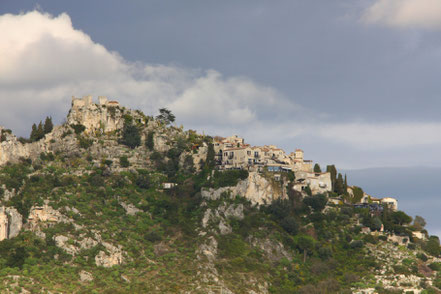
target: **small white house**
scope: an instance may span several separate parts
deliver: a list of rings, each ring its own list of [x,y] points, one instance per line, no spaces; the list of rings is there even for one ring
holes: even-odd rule
[[[162,184],[163,188],[164,189],[171,189],[176,186],[176,183],[164,183]]]
[[[384,197],[386,198],[382,198],[381,201],[382,204],[386,204],[389,208],[395,211],[399,210],[398,209],[398,202],[395,198],[389,197]]]

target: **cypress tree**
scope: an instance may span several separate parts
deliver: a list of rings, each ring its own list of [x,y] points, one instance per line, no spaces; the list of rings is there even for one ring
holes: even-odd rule
[[[331,180],[332,186],[333,191],[335,191],[335,185],[336,181],[337,171],[335,167],[335,165],[328,165],[326,169],[327,172],[330,172],[331,176]]]
[[[208,146],[207,155],[205,163],[207,167],[211,169],[214,168],[215,164],[215,156],[214,145],[211,143],[209,143]]]
[[[43,129],[44,129],[44,134],[48,134],[49,133],[53,130],[53,126],[52,119],[51,117],[46,117],[46,118]]]
[[[37,139],[37,127],[35,123],[32,126],[32,130],[30,136],[30,141],[33,142],[37,140],[36,137]]]
[[[149,150],[153,150],[154,148],[154,133],[155,132],[151,131],[147,134],[146,143],[145,141],[146,146]]]
[[[321,173],[322,172],[321,169],[320,165],[317,163],[314,165],[314,169],[313,169],[315,173]]]
[[[44,131],[42,121],[40,121],[39,125],[38,123],[37,132],[36,141],[37,141],[43,138],[45,134],[44,135]]]
[[[343,195],[345,193],[344,186],[344,181],[342,176],[341,173],[339,173],[335,183],[335,192],[339,195]]]

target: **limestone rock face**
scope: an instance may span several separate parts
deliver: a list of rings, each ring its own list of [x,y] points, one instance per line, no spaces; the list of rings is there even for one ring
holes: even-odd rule
[[[9,216],[9,234],[8,238],[12,238],[18,236],[23,226],[23,221],[22,216],[15,208],[11,207],[6,207],[6,212]]]
[[[79,274],[80,280],[82,282],[88,282],[93,281],[93,277],[92,274],[86,271],[82,270]]]
[[[4,140],[0,140],[0,166],[5,164],[8,162],[17,162],[21,158],[35,158],[39,156],[41,152],[48,152],[48,143],[50,139],[48,135],[40,141],[26,144],[19,142],[16,136],[12,134],[7,131],[2,127],[0,127],[0,135],[1,133]]]
[[[85,103],[75,103],[73,99],[72,107],[68,115],[67,120],[67,124],[81,124],[85,126],[87,133],[92,133],[98,131],[106,132],[110,132],[122,128],[124,123],[123,114],[119,106],[111,106],[104,104],[95,104],[90,100]]]
[[[5,239],[9,239],[17,236],[21,230],[23,225],[22,217],[15,208],[9,207],[0,207],[0,241]]]
[[[201,193],[203,197],[214,200],[218,199],[224,192],[230,193],[233,197],[237,195],[243,196],[248,199],[254,204],[259,204],[259,205],[272,203],[270,202],[281,197],[284,197],[285,193],[282,189],[275,189],[271,182],[270,182],[259,174],[258,172],[250,172],[248,178],[239,182],[236,186],[232,187],[226,187],[215,189],[202,190]]]
[[[120,202],[120,205],[125,209],[127,214],[130,215],[136,215],[136,213],[140,212],[144,212],[143,211],[137,208],[132,204],[127,204],[123,202]]]
[[[110,267],[123,263],[123,252],[121,249],[103,241],[102,245],[106,248],[107,253],[103,251],[100,251],[95,257],[95,262],[97,266]]]

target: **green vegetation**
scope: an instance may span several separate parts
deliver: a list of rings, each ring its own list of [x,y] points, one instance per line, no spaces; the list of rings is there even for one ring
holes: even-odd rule
[[[124,126],[123,130],[122,131],[122,137],[120,141],[120,143],[125,145],[133,149],[141,145],[141,138],[139,130],[137,126],[133,124],[132,118],[130,117],[125,117]]]
[[[296,175],[292,172],[283,173],[280,181],[265,178],[284,192],[284,197],[277,197],[270,203],[258,206],[226,189],[211,199],[202,197],[203,189],[233,187],[250,176],[247,170],[216,170],[215,155],[212,137],[200,135],[169,125],[176,119],[169,110],[163,108],[154,130],[144,127],[148,117],[131,116],[121,108],[124,119],[124,129],[95,136],[86,133],[83,125],[65,126],[62,138],[75,133],[79,149],[65,151],[53,150],[0,168],[0,196],[11,195],[2,205],[16,209],[27,223],[26,228],[16,238],[0,241],[0,292],[15,293],[22,287],[33,293],[46,292],[59,293],[206,293],[209,286],[216,284],[212,274],[234,293],[263,292],[258,287],[266,284],[270,293],[351,293],[352,289],[375,288],[378,293],[390,293],[386,286],[377,283],[375,277],[385,264],[375,255],[386,247],[406,257],[400,263],[393,260],[387,268],[391,275],[410,275],[423,276],[430,271],[434,286],[441,285],[440,263],[432,258],[440,255],[440,240],[433,235],[424,241],[413,237],[413,231],[424,229],[425,219],[417,216],[412,225],[412,218],[402,211],[392,211],[386,206],[382,212],[352,206],[363,197],[363,190],[357,186],[352,189],[354,197],[349,199],[346,176],[339,174],[333,164],[325,169],[331,173],[333,191],[328,194],[314,194],[308,185],[302,193],[293,189]],[[122,263],[108,268],[96,265],[96,260],[111,253],[112,246],[122,251]],[[58,214],[46,222],[28,218],[35,207],[51,206]],[[207,157],[195,165],[192,154],[207,145]],[[345,204],[327,205],[329,198],[339,194],[349,201]],[[89,272],[92,281],[80,281],[81,271]],[[388,239],[393,232],[401,244],[394,245]],[[160,148],[154,148],[155,133],[161,138]],[[387,233],[366,233],[365,226],[376,232],[383,228]],[[427,294],[432,289],[422,281]],[[147,136],[141,147],[141,133]],[[314,172],[321,172],[320,165],[315,165]],[[95,142],[98,148],[90,148]]]

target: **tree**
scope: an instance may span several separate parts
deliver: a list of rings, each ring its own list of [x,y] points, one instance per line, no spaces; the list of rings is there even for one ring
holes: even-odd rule
[[[345,192],[344,187],[344,183],[342,175],[339,173],[337,178],[335,182],[335,187],[334,191],[339,195],[343,195]]]
[[[424,218],[420,216],[416,215],[413,223],[415,228],[417,228],[419,230],[425,229],[424,228],[426,224],[426,222]]]
[[[297,234],[299,227],[299,226],[296,220],[293,216],[290,216],[283,218],[280,224],[282,228],[286,230],[289,233],[293,235]]]
[[[38,125],[37,130],[37,141],[44,137],[45,134],[44,133],[43,125],[41,121],[40,122]]]
[[[401,211],[396,211],[391,214],[391,218],[394,224],[397,224],[401,226],[405,224],[407,224],[411,223],[412,219],[412,217],[408,216],[405,212]]]
[[[38,125],[38,126],[34,123],[32,126],[32,130],[30,136],[30,141],[33,142],[39,141],[39,140],[43,138],[45,134],[44,131],[42,122],[40,120],[40,122]]]
[[[43,129],[44,130],[44,134],[48,134],[49,133],[53,130],[53,126],[52,119],[51,117],[46,117]]]
[[[122,137],[120,141],[120,143],[121,143],[133,149],[141,144],[141,139],[140,135],[139,130],[130,120],[125,120],[123,129],[122,133]]]
[[[315,173],[321,173],[322,172],[321,169],[320,165],[317,163],[315,164],[313,169]]]
[[[37,127],[35,123],[32,126],[32,128],[30,136],[30,141],[32,142],[36,141],[37,135]]]
[[[328,165],[326,169],[326,171],[330,173],[331,177],[332,188],[334,192],[335,190],[335,185],[337,173],[337,171],[335,167],[335,165]]]
[[[306,257],[308,252],[312,251],[314,247],[315,241],[311,236],[305,235],[300,235],[295,238],[295,242],[296,246],[303,254],[304,255],[303,262],[306,262]]]
[[[428,253],[431,255],[436,257],[440,255],[440,241],[438,237],[436,236],[430,236],[428,241],[423,245],[423,249]]]
[[[166,108],[162,108],[160,109],[159,110],[160,114],[156,117],[156,119],[163,123],[167,125],[174,122],[175,121],[175,117],[172,113],[171,111]]]
[[[207,155],[205,163],[206,166],[210,169],[214,168],[215,164],[215,156],[214,145],[211,143],[209,143],[208,146]]]
[[[326,196],[322,194],[318,194],[313,196],[307,197],[305,197],[303,201],[304,203],[312,208],[316,211],[320,211],[324,209],[326,205],[328,200]]]
[[[361,188],[357,186],[353,186],[353,190],[352,188],[353,194],[353,198],[351,202],[354,203],[359,203],[363,197],[364,196],[364,192]]]
[[[155,132],[151,131],[147,134],[146,142],[146,146],[149,150],[153,150],[154,148],[154,133]]]
[[[346,193],[347,191],[348,186],[347,181],[347,176],[345,173],[344,180],[344,189]]]

